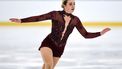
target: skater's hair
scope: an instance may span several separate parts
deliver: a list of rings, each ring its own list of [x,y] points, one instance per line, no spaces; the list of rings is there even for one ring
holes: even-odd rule
[[[62,0],[62,4],[61,6],[63,9],[65,4],[66,5],[68,1],[69,0]]]

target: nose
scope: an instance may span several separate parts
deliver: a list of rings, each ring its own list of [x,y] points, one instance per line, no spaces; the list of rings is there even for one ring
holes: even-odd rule
[[[75,5],[72,5],[73,10],[75,7]]]
[[[73,4],[72,9],[75,9],[75,5],[74,6]]]

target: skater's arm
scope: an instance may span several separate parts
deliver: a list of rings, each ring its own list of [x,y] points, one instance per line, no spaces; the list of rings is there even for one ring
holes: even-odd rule
[[[34,22],[46,20],[52,19],[53,16],[55,12],[53,11],[42,15],[36,16],[34,16],[26,18],[21,19],[21,22]]]
[[[78,17],[76,27],[77,29],[83,37],[88,38],[94,38],[99,36],[102,35],[110,30],[110,28],[106,28],[100,32],[87,32],[85,28],[83,26],[80,20],[79,19]]]
[[[23,23],[32,22],[36,22],[46,20],[52,19],[54,15],[55,12],[53,11],[51,12],[49,12],[49,13],[37,16],[34,16],[21,19],[13,18],[10,19],[10,21],[14,22]]]
[[[11,18],[9,19],[11,22],[20,23],[21,23],[21,19],[15,18]]]
[[[102,35],[103,35],[107,32],[111,30],[110,28],[106,28],[104,29],[99,33]]]

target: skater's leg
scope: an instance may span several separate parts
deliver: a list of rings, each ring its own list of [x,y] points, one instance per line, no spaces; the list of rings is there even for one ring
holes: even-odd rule
[[[42,47],[40,50],[44,63],[43,68],[46,69],[53,69],[53,54],[51,49],[47,47]]]

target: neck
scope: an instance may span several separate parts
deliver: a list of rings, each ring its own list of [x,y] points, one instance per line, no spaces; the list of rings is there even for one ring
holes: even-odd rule
[[[69,13],[68,13],[64,10],[63,9],[63,14],[68,15],[66,16],[71,16],[73,14]]]
[[[64,9],[65,13],[72,14],[70,13],[69,12],[65,10]]]

